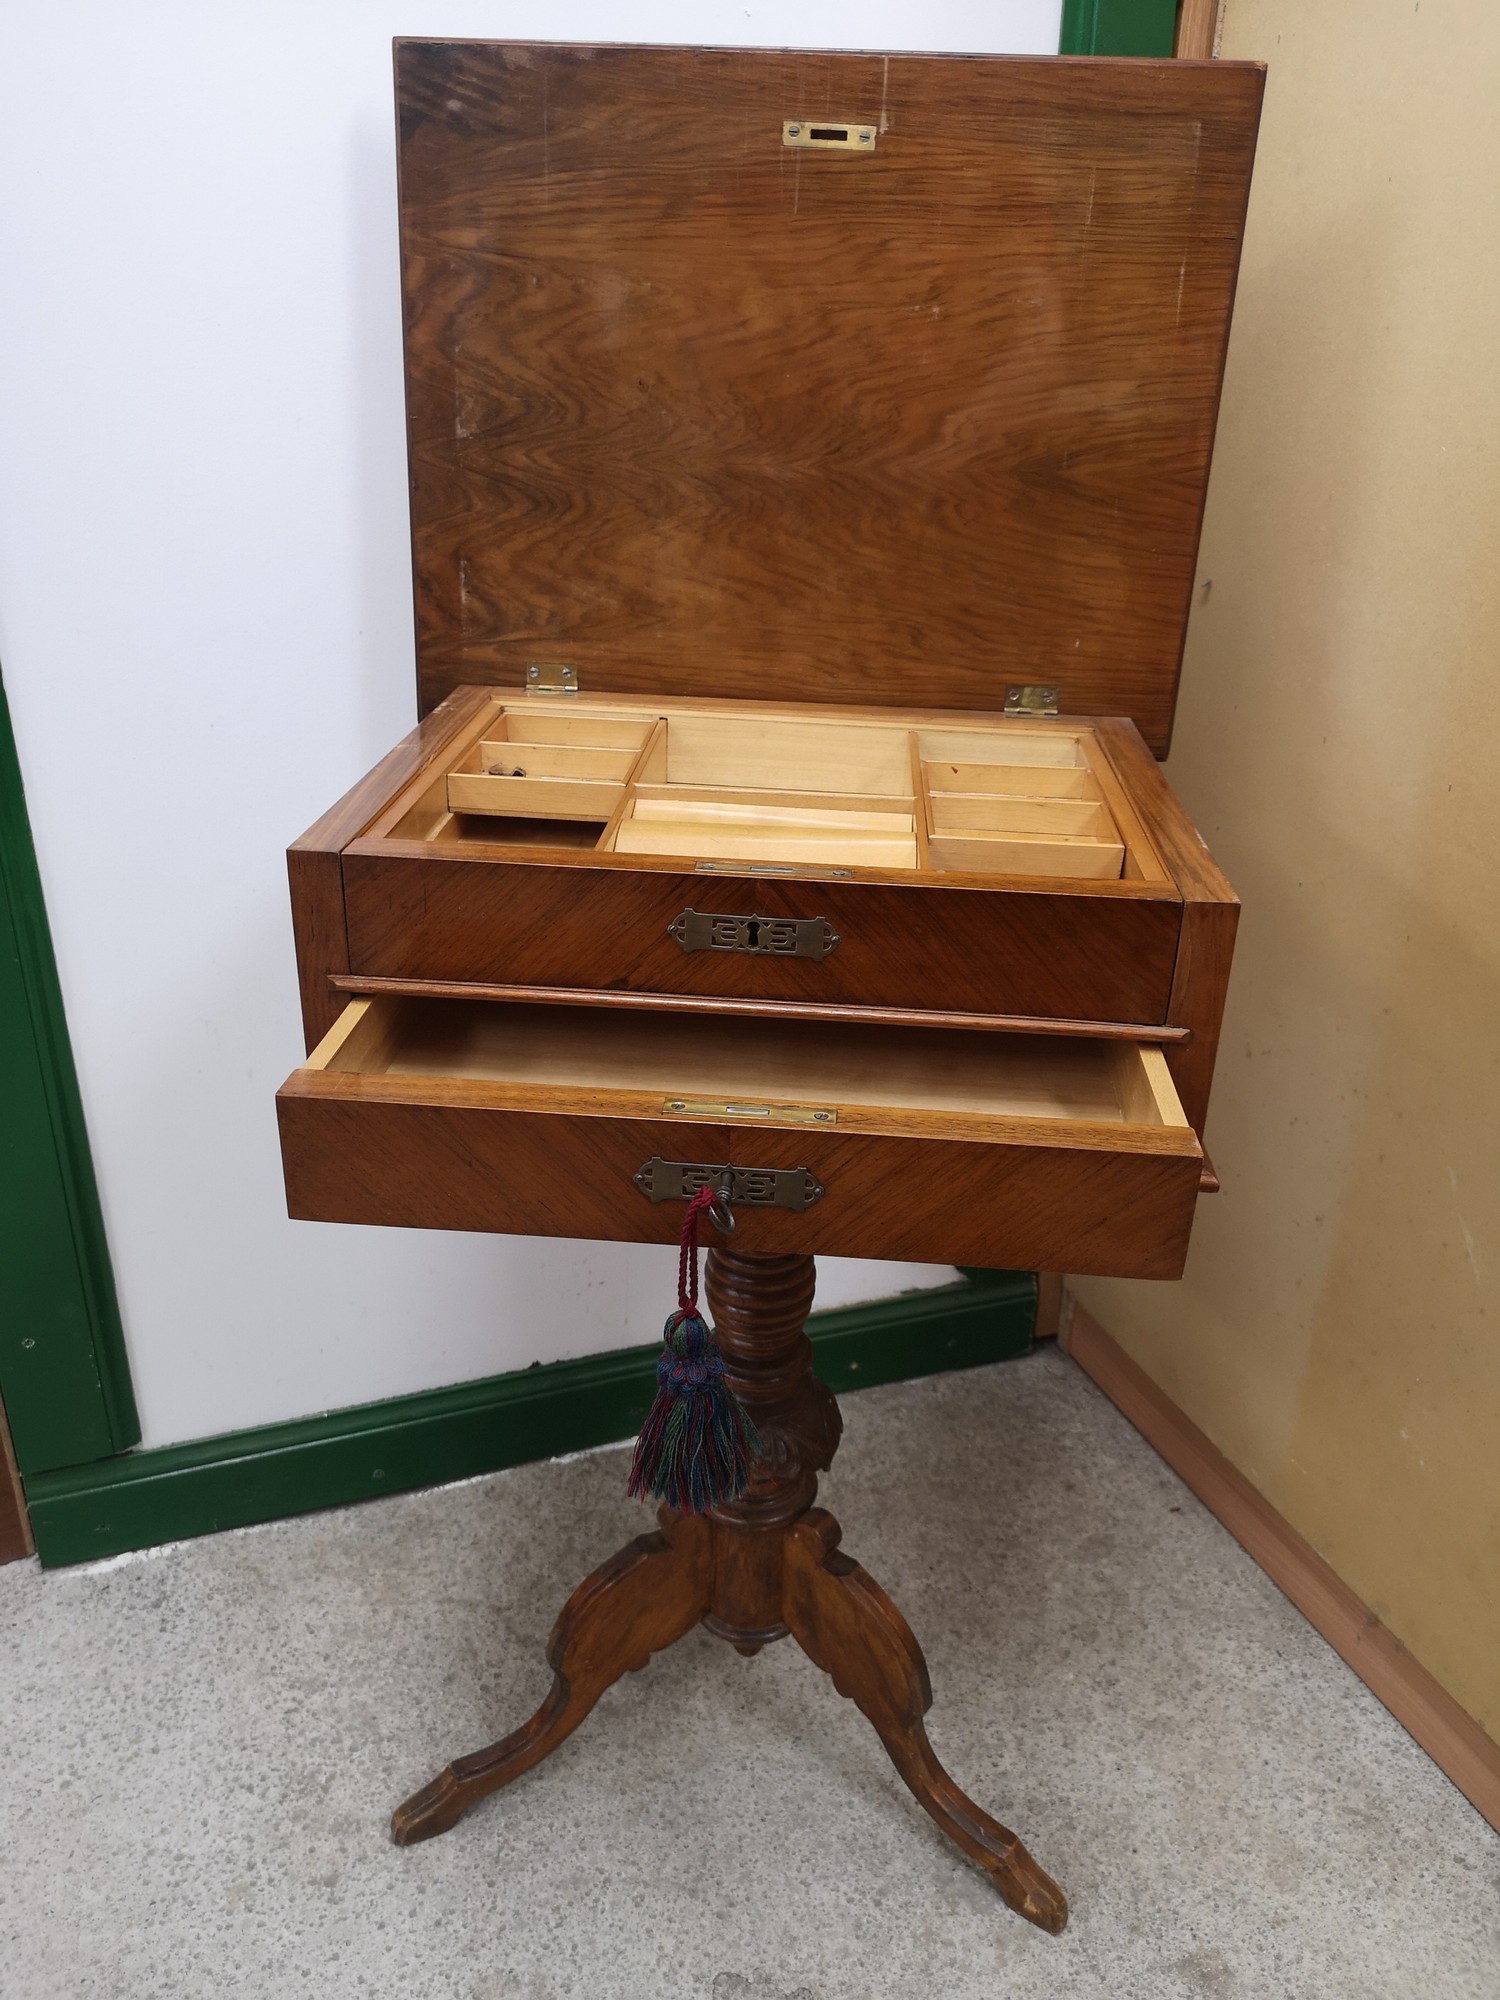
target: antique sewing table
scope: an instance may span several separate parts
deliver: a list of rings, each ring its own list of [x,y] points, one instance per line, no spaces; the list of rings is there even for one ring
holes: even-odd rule
[[[1067,1903],[1015,1837],[959,1792],[926,1740],[927,1672],[910,1630],[813,1501],[841,1428],[804,1336],[817,1252],[1162,1278],[1179,1275],[1206,1166],[1201,1142],[1237,904],[1163,777],[1263,79],[1251,66],[405,41],[396,51],[420,725],[289,854],[308,1058],[278,1098],[290,1213],[334,1221],[671,1243],[693,1190],[714,1186],[737,1227],[708,1261],[711,1315],[764,1446],[744,1500],[643,1535],[575,1590],[552,1635],[553,1692],[523,1729],[450,1767],[395,1814],[397,1841],[426,1838],[555,1748],[612,1682],[701,1621],[745,1653],[790,1633],[870,1719],[913,1794],[1027,1919],[1060,1930]]]

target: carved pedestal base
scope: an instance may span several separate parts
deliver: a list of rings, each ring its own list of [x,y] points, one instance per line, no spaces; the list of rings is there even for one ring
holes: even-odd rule
[[[755,1421],[763,1449],[743,1499],[700,1519],[659,1510],[659,1532],[640,1536],[593,1573],[567,1600],[546,1650],[554,1676],[552,1690],[530,1722],[490,1748],[458,1760],[395,1811],[392,1830],[397,1844],[409,1844],[449,1829],[470,1806],[541,1761],[577,1727],[608,1687],[701,1622],[745,1654],[789,1633],[871,1722],[905,1783],[940,1828],[988,1873],[1004,1900],[1024,1918],[1055,1934],[1067,1923],[1067,1900],[1016,1837],[961,1793],[932,1750],[922,1720],[933,1699],[922,1653],[900,1612],[862,1568],[838,1549],[840,1530],[830,1514],[814,1505],[818,1472],[830,1464],[842,1428],[835,1398],[810,1372],[811,1351],[803,1330],[815,1283],[812,1257],[750,1257],[719,1249],[708,1257],[707,1296],[729,1375]]]

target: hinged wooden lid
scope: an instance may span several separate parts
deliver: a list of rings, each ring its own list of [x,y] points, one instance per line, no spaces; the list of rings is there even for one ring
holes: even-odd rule
[[[1159,754],[1168,744],[1261,92],[1260,66],[403,41],[396,48],[420,696],[424,711],[462,681],[519,683],[534,660],[576,662],[584,689],[997,709],[1016,684],[1056,685],[1063,713],[1131,715]]]

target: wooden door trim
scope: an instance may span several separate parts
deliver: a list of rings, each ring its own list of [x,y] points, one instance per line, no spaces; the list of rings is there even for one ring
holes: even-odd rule
[[[140,1437],[116,1295],[9,713],[0,684],[0,1092],[6,1104],[5,1144],[0,1150],[0,1394],[7,1405],[16,1459],[25,1474],[101,1458],[129,1449]]]
[[[1224,0],[1177,0],[1177,18],[1173,52],[1179,59],[1208,60],[1214,59]]]
[[[22,1559],[33,1553],[34,1547],[21,1479],[15,1460],[3,1406],[0,1406],[0,1564]]]
[[[1161,57],[1172,55],[1178,0],[1064,0],[1058,50],[1063,55],[1098,56]]]
[[[1178,58],[1206,60],[1213,57],[1222,0],[1064,0],[1058,52],[1065,55],[1130,56],[1162,57],[1175,54]]]

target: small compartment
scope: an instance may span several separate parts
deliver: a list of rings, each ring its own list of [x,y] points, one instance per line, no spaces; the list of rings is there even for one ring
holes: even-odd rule
[[[1082,769],[1085,761],[1078,737],[1069,730],[1028,728],[1023,724],[1001,722],[992,730],[946,730],[922,729],[917,732],[917,750],[923,764],[944,763],[1007,767]]]
[[[654,718],[625,714],[592,713],[574,714],[556,711],[532,698],[531,707],[521,709],[506,707],[502,712],[504,741],[510,744],[559,745],[580,748],[639,751],[650,733]]]
[[[1087,761],[1081,739],[1063,734],[1018,736],[1013,745],[976,732],[920,731],[917,736],[923,814],[931,867],[988,874],[1054,875],[1079,879],[1112,880],[1122,876],[1126,846]],[[1007,762],[992,761],[1002,749]]]
[[[650,782],[643,770],[600,846],[621,855],[680,856],[697,861],[914,870],[918,865],[918,845],[907,730],[901,727],[861,721],[828,722],[797,717],[754,717],[709,710],[671,712],[666,723],[662,783]]]
[[[447,774],[446,803],[449,813],[605,824],[622,804],[627,783],[641,761],[655,724],[651,718],[601,713],[543,713],[503,709],[485,739],[469,750],[459,766]]]
[[[1090,770],[1081,766],[1024,765],[949,761],[927,759],[924,766],[931,792],[986,793],[1025,798],[1060,798],[1100,801],[1102,794]]]
[[[665,777],[670,785],[700,788],[770,789],[776,791],[910,796],[911,779],[907,729],[855,719],[827,721],[787,717],[740,716],[707,710],[671,713],[668,728]]]
[[[582,821],[445,812],[427,837],[435,847],[462,847],[478,843],[494,848],[522,851],[533,848],[570,849],[590,851],[597,849],[602,836],[599,820]]]
[[[974,832],[1042,834],[1110,839],[1116,834],[1113,821],[1101,802],[1082,799],[1037,799],[999,795],[933,791],[930,801],[932,834],[937,835]]]
[[[616,852],[769,862],[776,861],[913,868],[917,865],[914,802],[908,799],[864,795],[638,786],[605,841]]]
[[[1121,876],[1124,850],[1119,840],[1101,841],[1078,837],[978,832],[929,838],[929,846],[934,869],[998,876],[1015,875],[1113,881]]]

